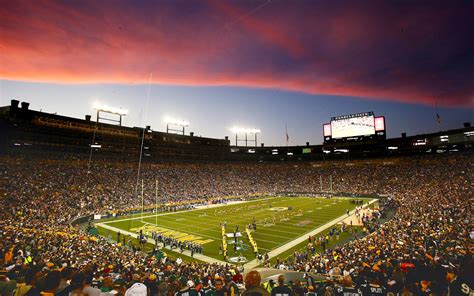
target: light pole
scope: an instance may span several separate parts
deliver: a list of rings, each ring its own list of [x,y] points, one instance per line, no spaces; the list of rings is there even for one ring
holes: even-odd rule
[[[234,127],[230,130],[235,134],[236,144],[235,144],[237,147],[239,142],[245,142],[245,146],[248,147],[248,142],[254,142],[256,148],[258,145],[258,135],[261,131],[260,130],[255,128],[250,128]],[[239,139],[239,134],[245,136],[244,139]],[[249,134],[251,137],[253,134],[254,138],[253,140],[249,139]]]
[[[120,108],[111,107],[106,105],[99,102],[95,102],[93,106],[93,107],[97,112],[97,116],[96,121],[98,124],[100,120],[103,120],[118,123],[119,126],[123,125],[122,124],[122,116],[128,115],[128,111],[124,109]],[[100,117],[100,112],[119,116],[119,119],[113,119],[104,117]]]
[[[168,116],[164,117],[164,121],[166,124],[166,132],[168,133],[172,132],[172,133],[185,135],[185,127],[189,126],[190,123],[187,121]]]

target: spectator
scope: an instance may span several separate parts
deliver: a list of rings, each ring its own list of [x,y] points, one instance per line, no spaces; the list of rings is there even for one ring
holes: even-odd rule
[[[145,285],[140,283],[134,283],[130,288],[126,290],[125,295],[126,296],[147,296],[147,289]]]
[[[274,287],[271,291],[271,296],[281,295],[282,296],[294,296],[295,294],[292,289],[285,285],[285,280],[283,275],[279,275],[278,278],[278,286]]]
[[[265,289],[261,286],[261,276],[259,272],[255,271],[251,271],[246,275],[245,280],[245,286],[246,290],[244,294],[242,295],[247,296],[270,296],[270,293]]]

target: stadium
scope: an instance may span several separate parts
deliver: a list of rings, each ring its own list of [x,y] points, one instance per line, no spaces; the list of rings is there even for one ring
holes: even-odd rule
[[[230,146],[230,140],[196,138],[192,135],[178,135],[103,123],[88,116],[84,120],[30,110],[27,102],[12,100],[11,105],[2,108],[2,163],[4,195],[3,228],[3,252],[15,257],[57,267],[80,268],[93,262],[99,273],[108,268],[111,274],[124,272],[143,274],[157,273],[162,280],[171,275],[192,277],[210,267],[213,273],[259,270],[270,279],[276,273],[298,271],[292,277],[301,281],[310,273],[315,280],[335,279],[349,272],[376,273],[399,264],[428,268],[451,264],[446,270],[452,271],[464,255],[472,251],[468,230],[469,201],[472,196],[472,145],[474,130],[467,122],[464,128],[439,133],[388,139],[380,131],[366,136],[350,124],[349,137],[331,138],[325,128],[325,143],[317,146],[283,147],[254,147],[256,153],[249,153],[248,146]],[[145,144],[149,155],[142,163],[138,185],[136,171],[142,135],[147,137]],[[351,120],[366,122],[372,113],[350,115]],[[333,118],[330,125],[340,130],[339,124],[347,126],[344,118]],[[138,259],[133,266],[122,261],[121,253]],[[42,248],[34,250],[17,242],[28,244],[35,240]],[[451,224],[442,217],[456,220]],[[449,145],[440,140],[449,138]],[[341,154],[333,151],[350,150]],[[278,149],[280,154],[268,153]]]
[[[33,21],[24,27],[47,29],[50,21],[62,15],[51,32],[52,36],[67,26],[67,42],[94,40],[89,48],[100,53],[91,60],[76,52],[74,58],[50,61],[63,70],[58,73],[47,67],[48,53],[39,65],[29,60],[28,51],[9,34],[4,33],[9,57],[0,59],[7,70],[1,70],[0,151],[0,295],[89,296],[132,295],[189,296],[450,295],[473,295],[474,238],[472,201],[474,197],[474,129],[472,125],[472,80],[459,87],[468,93],[455,92],[460,101],[440,96],[460,85],[428,86],[402,79],[411,66],[398,72],[396,77],[415,88],[413,98],[390,82],[375,80],[385,85],[382,92],[374,86],[358,85],[346,92],[340,87],[319,86],[314,93],[298,83],[318,84],[305,78],[280,88],[289,77],[272,77],[258,85],[252,84],[269,73],[231,62],[239,75],[209,83],[206,74],[220,71],[227,61],[212,61],[211,71],[200,65],[196,81],[180,81],[177,77],[193,72],[194,58],[207,57],[205,51],[238,59],[232,49],[221,52],[206,45],[204,51],[194,55],[178,46],[169,52],[154,44],[161,57],[150,61],[163,68],[164,76],[131,82],[133,57],[144,53],[137,36],[169,38],[149,29],[162,23],[143,26],[135,17],[158,9],[145,1],[111,6],[106,2],[75,5],[52,1],[44,4],[54,12],[37,11],[46,17],[40,22]],[[279,12],[282,21],[293,25],[292,11],[305,20],[311,19],[314,3],[298,4],[296,8],[269,1],[256,5],[251,2],[207,3],[220,13],[211,16],[190,4],[157,2],[167,8],[160,12],[160,23],[189,12],[190,19],[172,34],[185,33],[185,28],[203,25],[194,32],[205,39],[206,25],[226,15],[222,44],[228,46],[227,34],[240,40],[250,28],[263,35],[264,42],[236,48],[251,56],[252,48],[266,48],[268,42],[289,52],[287,60],[271,50],[272,57],[285,65],[282,74],[300,70],[301,66],[289,69],[305,56],[295,40],[263,16]],[[2,33],[17,13],[27,15],[39,8],[21,3],[5,5],[8,21],[0,21]],[[107,63],[108,56],[117,54],[114,36],[123,36],[119,67]],[[223,128],[228,117],[237,122],[248,120],[265,124],[261,129],[240,124]],[[199,128],[180,117],[161,116],[166,108],[188,114]],[[102,17],[86,15],[80,23],[81,11],[96,10],[103,12],[105,29],[94,22]],[[68,55],[70,48],[57,40],[48,42],[59,56]],[[102,59],[109,72],[94,71],[83,70]],[[253,103],[220,98],[232,94],[249,96]],[[121,14],[133,28],[132,34],[116,20]],[[423,101],[435,92],[439,95],[434,107]],[[173,61],[183,62],[184,70],[176,63],[177,74],[166,68]],[[250,82],[245,82],[245,71],[256,71]],[[274,96],[275,106],[265,101],[258,96]],[[80,98],[102,93],[101,100]],[[207,22],[196,21],[195,15],[210,17]],[[342,41],[336,38],[327,43],[338,47]],[[202,43],[192,44],[192,50],[202,50]],[[28,29],[17,31],[18,36],[28,35]],[[69,94],[73,99],[50,99]],[[71,70],[75,57],[81,64]],[[327,71],[323,76],[340,81]],[[284,133],[274,122],[284,123]],[[192,97],[192,101],[180,97],[183,93]],[[399,11],[383,6],[381,11]],[[33,38],[31,42],[39,47],[41,42]],[[146,96],[144,102],[131,96]],[[215,97],[209,103],[203,94]],[[124,66],[128,81],[122,80]],[[186,40],[173,37],[165,41]],[[382,20],[372,16],[374,24]],[[20,72],[11,72],[14,65]]]

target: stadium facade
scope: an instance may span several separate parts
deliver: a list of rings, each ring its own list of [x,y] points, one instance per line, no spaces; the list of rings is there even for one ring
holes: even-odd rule
[[[462,128],[434,133],[411,136],[402,135],[401,137],[388,139],[384,137],[370,137],[355,141],[330,141],[320,145],[288,146],[263,146],[255,147],[231,146],[228,137],[220,139],[184,135],[153,131],[148,125],[144,131],[142,127],[127,127],[93,121],[90,116],[80,119],[42,112],[29,109],[29,103],[12,100],[10,106],[0,107],[0,154],[23,154],[30,157],[36,155],[72,156],[80,158],[88,157],[93,146],[94,159],[118,159],[124,161],[138,159],[140,152],[141,141],[143,136],[143,161],[159,162],[164,160],[185,161],[278,161],[287,160],[292,161],[349,158],[381,157],[383,156],[454,152],[471,149],[474,141],[474,128],[467,122]]]

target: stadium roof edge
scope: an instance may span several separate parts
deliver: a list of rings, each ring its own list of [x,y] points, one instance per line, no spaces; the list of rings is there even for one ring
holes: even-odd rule
[[[57,113],[51,113],[29,109],[22,109],[21,107],[15,108],[11,108],[13,107],[8,105],[6,106],[0,106],[0,116],[8,117],[11,112],[17,112],[26,113],[30,115],[31,117],[38,116],[49,118],[53,118],[68,121],[79,123],[95,125],[97,123],[94,120],[88,121],[84,119],[56,114]],[[135,127],[125,126],[118,126],[118,125],[101,122],[97,124],[104,127],[117,128],[117,129],[132,130],[143,129],[147,127],[141,127],[133,126]],[[208,137],[197,136],[174,134],[170,134],[174,137],[183,138],[199,138],[205,140],[220,140],[225,141],[225,139],[212,138]],[[169,134],[164,131],[152,131],[153,133],[164,134]]]

